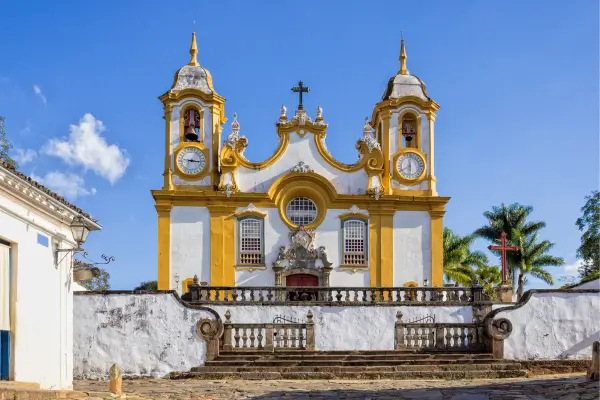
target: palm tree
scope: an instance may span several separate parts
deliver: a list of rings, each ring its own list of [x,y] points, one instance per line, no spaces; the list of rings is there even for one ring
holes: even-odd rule
[[[513,203],[507,206],[503,202],[499,207],[493,206],[491,210],[484,212],[484,217],[489,221],[488,224],[477,229],[472,235],[483,238],[493,242],[498,243],[501,236],[502,232],[506,232],[509,245],[514,246],[519,245],[519,239],[512,236],[514,231],[527,238],[546,226],[545,222],[539,221],[527,221],[528,217],[533,212],[533,207],[529,206],[525,206],[518,203]],[[519,266],[519,260],[517,252],[507,252],[507,270],[513,284],[515,283],[515,272],[513,266]],[[493,251],[496,255],[500,251]]]
[[[512,233],[514,238],[518,241],[520,248],[519,252],[515,252],[515,256],[517,263],[514,265],[519,269],[517,294],[519,299],[521,298],[526,280],[526,275],[530,275],[542,280],[550,285],[555,283],[552,275],[544,268],[552,266],[561,266],[565,264],[564,259],[547,254],[554,244],[546,240],[538,242],[537,233],[527,237],[515,229]]]
[[[472,285],[473,268],[487,265],[488,261],[486,255],[479,251],[471,251],[470,247],[475,239],[474,235],[469,235],[462,237],[456,234],[449,228],[444,228],[443,235],[443,247],[444,251],[443,258],[443,262],[444,274],[447,281],[451,280],[463,286],[468,286]]]
[[[475,276],[479,282],[484,288],[485,293],[492,299],[496,298],[495,288],[501,284],[502,277],[501,274],[501,270],[499,266],[494,266],[484,265],[478,267],[474,272]]]

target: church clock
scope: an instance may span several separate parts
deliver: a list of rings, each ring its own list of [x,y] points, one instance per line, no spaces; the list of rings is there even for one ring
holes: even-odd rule
[[[206,174],[208,167],[206,149],[198,146],[186,146],[177,151],[175,156],[176,164],[176,171],[181,177],[191,179],[189,178],[200,179]]]
[[[396,154],[394,162],[395,166],[394,173],[395,179],[401,183],[411,185],[421,182],[425,176],[426,163],[424,155],[416,150],[413,149],[401,152]]]

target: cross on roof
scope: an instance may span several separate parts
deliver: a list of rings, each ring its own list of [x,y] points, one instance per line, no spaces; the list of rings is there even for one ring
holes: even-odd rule
[[[310,91],[310,87],[305,87],[302,81],[298,81],[298,86],[292,87],[291,91],[299,93],[299,103],[298,110],[303,110],[303,93],[307,93]]]

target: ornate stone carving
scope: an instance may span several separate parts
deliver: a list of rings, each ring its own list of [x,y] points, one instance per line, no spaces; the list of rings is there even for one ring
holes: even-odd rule
[[[363,137],[358,140],[361,141],[365,143],[370,154],[374,150],[372,149],[377,149],[381,150],[381,147],[377,140],[372,136],[373,129],[368,121],[368,118],[365,118],[365,123],[363,131]]]
[[[384,196],[384,190],[382,186],[378,186],[373,188],[367,189],[366,194],[374,198],[376,199],[374,200],[379,200],[380,198]]]
[[[307,121],[312,123],[312,120],[308,115],[304,109],[301,110],[296,110],[296,111],[292,120],[295,121],[297,120],[299,125],[305,125]]]
[[[206,72],[203,67],[186,65],[180,69],[177,75],[177,81],[175,85],[172,89],[173,92],[190,88],[197,89],[207,94],[212,94],[212,91],[209,86]]]
[[[237,113],[234,113],[234,118],[232,124],[232,128],[231,126],[232,131],[224,142],[224,146],[229,146],[233,149],[235,149],[239,141],[243,141],[243,147],[247,147],[247,140],[244,136],[240,136],[239,133],[240,129],[240,125],[237,119]]]
[[[280,110],[280,119],[283,120],[287,120],[287,107],[283,104],[282,103]]]
[[[299,162],[299,163],[295,165],[292,169],[292,172],[305,173],[310,172],[314,172],[314,171],[310,166],[306,164],[302,161]]]
[[[223,193],[225,194],[227,198],[230,198],[231,195],[234,194],[237,189],[232,183],[226,183],[228,184],[220,185],[218,189]]]

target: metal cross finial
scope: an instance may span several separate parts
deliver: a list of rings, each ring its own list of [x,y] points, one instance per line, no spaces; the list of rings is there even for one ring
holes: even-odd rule
[[[298,86],[296,86],[291,89],[294,93],[295,92],[299,93],[299,103],[298,110],[303,110],[303,93],[307,93],[311,90],[310,89],[309,87],[305,87],[302,81],[298,81]]]
[[[506,266],[507,262],[506,251],[519,251],[521,247],[517,246],[507,246],[507,236],[506,232],[502,232],[500,242],[500,246],[495,246],[491,245],[487,247],[490,250],[497,250],[501,251],[502,280],[502,285],[507,285],[506,271],[507,273]]]

